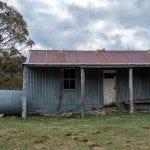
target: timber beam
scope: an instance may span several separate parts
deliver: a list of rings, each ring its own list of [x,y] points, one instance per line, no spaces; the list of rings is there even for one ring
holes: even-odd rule
[[[26,94],[27,80],[27,68],[24,64],[23,69],[23,89],[22,102],[22,118],[26,118],[27,113],[26,106]]]
[[[134,111],[133,97],[133,69],[131,68],[129,68],[129,101],[130,109],[130,113],[133,113]]]
[[[85,114],[85,71],[82,67],[81,69],[81,117],[83,118]]]

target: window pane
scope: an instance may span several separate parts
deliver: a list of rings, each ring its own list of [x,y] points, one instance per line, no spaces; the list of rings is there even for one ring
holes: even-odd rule
[[[75,89],[75,80],[70,80],[70,89]]]
[[[64,69],[64,89],[75,89],[75,69]]]
[[[64,80],[64,89],[69,89],[69,80]]]
[[[69,69],[65,69],[64,72],[64,78],[69,78]]]
[[[70,69],[70,77],[71,79],[75,79],[75,70],[74,69]]]

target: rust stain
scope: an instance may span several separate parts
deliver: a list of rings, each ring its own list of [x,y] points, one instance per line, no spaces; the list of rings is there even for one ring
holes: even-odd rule
[[[54,64],[150,64],[150,52],[148,51],[68,51],[50,50],[31,50],[30,58],[29,59],[28,63],[36,63],[36,64],[40,63]]]

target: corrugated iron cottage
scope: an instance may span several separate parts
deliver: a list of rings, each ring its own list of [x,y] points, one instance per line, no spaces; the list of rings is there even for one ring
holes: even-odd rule
[[[130,112],[133,112],[134,103],[141,105],[137,105],[139,108],[144,109],[149,107],[150,99],[150,52],[148,51],[79,51],[68,51],[46,50],[31,50],[27,62],[23,64],[24,72],[24,78],[23,89],[24,93],[22,102],[23,106],[22,113],[23,117],[26,117],[26,113],[43,111],[41,112],[58,112],[77,111],[81,111],[84,115],[84,110],[96,108],[100,108],[111,105],[115,105],[122,109],[129,103]]]

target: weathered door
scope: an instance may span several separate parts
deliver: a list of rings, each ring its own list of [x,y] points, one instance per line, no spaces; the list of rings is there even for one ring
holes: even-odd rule
[[[108,71],[104,71],[103,74],[103,88],[104,104],[106,106],[110,106],[114,104],[115,104],[116,100],[116,76],[115,71],[111,70],[106,70]]]

